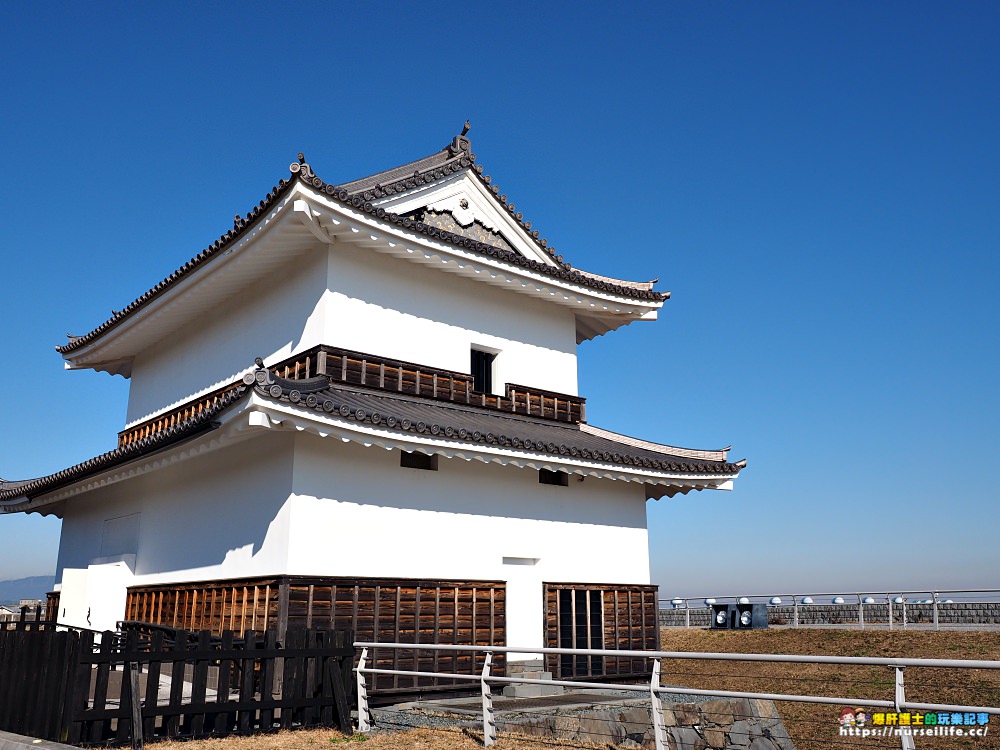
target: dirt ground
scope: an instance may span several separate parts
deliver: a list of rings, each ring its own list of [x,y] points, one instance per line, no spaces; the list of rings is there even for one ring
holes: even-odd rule
[[[162,742],[155,745],[158,750],[319,750],[323,748],[347,750],[360,745],[366,750],[479,750],[483,747],[482,734],[478,732],[466,732],[456,729],[416,729],[411,731],[382,734],[345,736],[333,730],[305,730],[258,736],[178,742]],[[493,747],[499,750],[558,750],[562,748],[608,748],[608,744],[594,744],[525,737],[504,733]]]
[[[786,628],[751,631],[720,631],[672,629],[662,631],[661,648],[668,651],[734,652],[982,660],[1000,660],[1000,632],[986,632],[855,630]],[[836,697],[892,700],[894,689],[894,672],[886,668],[821,665],[671,661],[662,663],[661,679],[664,684],[678,684],[693,687],[775,693],[803,693]],[[907,669],[903,672],[907,700],[934,703],[987,706],[1000,706],[1000,670]],[[900,747],[899,738],[839,737],[838,719],[840,707],[779,701],[778,709],[798,750],[837,747],[863,749],[874,747]],[[985,738],[915,737],[916,748],[1000,748],[1000,716],[993,716]]]
[[[668,651],[726,652],[1000,660],[1000,632],[845,630],[798,628],[739,632],[677,629],[663,630],[661,649]],[[697,688],[776,693],[801,693],[849,698],[892,699],[894,677],[891,670],[882,668],[670,660],[662,662],[662,683]],[[372,750],[460,750],[482,748],[482,734],[454,729],[439,730],[419,729],[406,732],[347,737],[331,730],[307,730],[252,737],[156,744],[164,750],[314,750],[360,744]],[[941,669],[907,669],[904,676],[908,700],[1000,707],[1000,670],[978,670],[971,672]],[[798,750],[899,748],[899,738],[840,737],[838,729],[839,706],[778,702],[779,711]],[[985,738],[915,737],[917,750],[976,748],[980,750],[1000,750],[1000,716],[993,716]],[[501,734],[497,750],[554,750],[558,748],[608,748],[607,744],[590,744]]]

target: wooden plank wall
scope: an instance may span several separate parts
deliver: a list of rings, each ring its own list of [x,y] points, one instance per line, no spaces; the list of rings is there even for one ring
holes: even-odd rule
[[[61,614],[60,607],[60,592],[56,591],[46,593],[46,606],[45,610],[47,619],[56,622]]]
[[[504,582],[432,581],[400,579],[317,579],[293,578],[289,580],[287,626],[322,627],[353,630],[360,641],[475,645],[505,645],[505,586]],[[375,648],[370,654],[374,667],[394,669],[470,673],[482,671],[484,654],[431,651],[405,651]],[[413,677],[380,675],[372,687],[380,692],[391,691],[408,692],[440,688],[457,682]],[[503,674],[504,660],[499,653],[494,658],[494,673]]]
[[[494,581],[440,581],[436,580],[282,577],[270,579],[206,582],[129,588],[125,620],[193,631],[207,630],[218,637],[224,629],[262,633],[269,628],[275,630],[280,641],[291,627],[352,630],[360,641],[473,645],[505,645],[505,583]],[[381,668],[468,673],[481,671],[485,655],[449,652],[377,649],[369,656]],[[460,686],[456,681],[382,675],[372,688],[382,691],[417,692],[449,686]],[[504,660],[501,654],[495,655],[493,673],[503,674]]]
[[[243,632],[250,630],[259,634],[278,627],[280,579],[254,579],[241,581],[222,581],[135,587],[128,589],[125,619],[191,631],[207,630],[217,636],[227,629]]]
[[[560,591],[599,591],[603,599],[603,648],[611,650],[658,650],[660,645],[657,612],[658,586],[572,583],[545,583],[545,619],[546,647],[573,647],[571,643],[566,643],[567,634],[560,634]],[[619,657],[608,657],[582,662],[563,663],[557,655],[547,655],[546,670],[563,679],[610,677],[619,678],[649,676],[650,660]]]

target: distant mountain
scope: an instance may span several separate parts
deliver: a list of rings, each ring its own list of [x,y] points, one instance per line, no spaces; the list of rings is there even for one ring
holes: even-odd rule
[[[55,578],[54,576],[35,576],[19,579],[0,581],[0,603],[16,603],[22,599],[39,599],[44,602],[47,593],[53,590]]]

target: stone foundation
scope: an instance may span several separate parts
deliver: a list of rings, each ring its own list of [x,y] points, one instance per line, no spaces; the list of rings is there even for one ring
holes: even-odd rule
[[[541,658],[536,660],[508,661],[505,676],[539,680],[553,680],[552,673],[544,671],[544,662]],[[507,684],[502,691],[504,697],[526,698],[547,696],[560,694],[564,693],[564,688],[558,685],[518,684]]]
[[[720,699],[698,703],[664,703],[664,720],[669,750],[795,750],[772,701],[741,699]],[[497,718],[499,731],[515,731],[536,736],[604,743],[631,748],[654,748],[650,708],[641,706],[541,716],[522,716],[515,718]]]

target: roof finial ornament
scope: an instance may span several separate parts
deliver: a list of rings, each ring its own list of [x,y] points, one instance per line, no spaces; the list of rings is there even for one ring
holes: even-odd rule
[[[467,155],[471,154],[471,143],[467,136],[467,134],[471,128],[471,122],[466,120],[463,129],[460,134],[455,136],[452,142],[448,147],[449,154],[453,157],[459,156],[463,152]]]
[[[263,360],[259,357],[256,357],[254,361],[255,361],[256,366],[261,369],[264,369],[265,367]]]
[[[297,155],[298,160],[300,164],[305,164],[305,160],[304,153],[300,152]]]

